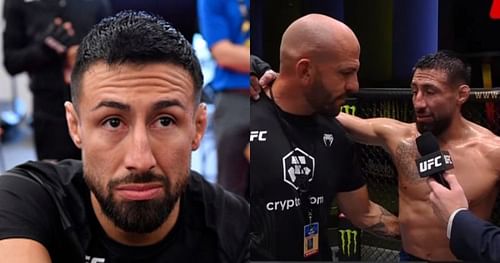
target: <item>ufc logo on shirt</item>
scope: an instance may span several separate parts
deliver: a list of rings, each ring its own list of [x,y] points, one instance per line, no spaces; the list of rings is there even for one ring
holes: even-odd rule
[[[258,141],[266,141],[266,138],[264,137],[267,133],[267,131],[251,131],[250,134],[250,142],[253,142],[256,138],[257,140]]]
[[[87,255],[86,257],[85,255],[85,263],[105,263],[105,259],[104,258],[92,257]]]

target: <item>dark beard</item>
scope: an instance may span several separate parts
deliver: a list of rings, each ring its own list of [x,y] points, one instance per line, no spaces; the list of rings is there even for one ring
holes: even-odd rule
[[[431,132],[434,136],[438,137],[439,136],[450,126],[451,122],[451,118],[447,118],[443,119],[437,120],[436,119],[431,123],[422,123],[416,122],[417,129],[421,134],[425,132]]]
[[[328,118],[336,117],[340,113],[340,108],[336,106],[332,105],[328,105],[329,101],[324,100],[329,97],[329,91],[326,89],[321,80],[320,74],[314,81],[313,86],[310,92],[304,97],[313,108],[315,114],[319,114]]]
[[[107,187],[107,196],[104,195],[104,191],[85,176],[85,180],[90,189],[94,194],[101,207],[104,214],[118,227],[126,232],[137,233],[150,233],[159,228],[166,220],[170,214],[175,204],[185,190],[187,183],[187,176],[181,176],[182,179],[176,183],[171,192],[171,183],[168,177],[157,175],[151,172],[141,174],[130,174],[119,180],[110,181]],[[112,190],[120,184],[127,183],[148,183],[151,182],[161,182],[165,194],[163,198],[158,200],[117,202],[114,198]]]

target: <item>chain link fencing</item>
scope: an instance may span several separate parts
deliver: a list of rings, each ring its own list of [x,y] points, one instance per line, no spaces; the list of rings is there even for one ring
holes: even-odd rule
[[[333,204],[331,210],[331,222],[329,234],[335,261],[342,260],[389,262],[399,261],[399,252],[401,245],[400,241],[380,238],[366,232],[358,231],[355,236],[352,231],[357,230],[354,226],[345,226],[343,219],[338,217],[339,213],[337,206]],[[361,169],[366,181],[371,200],[380,204],[394,214],[398,215],[398,180],[395,168],[389,155],[380,147],[357,144]],[[413,122],[415,118],[411,99],[412,95],[410,89],[363,89],[342,107],[343,112],[364,118],[379,117],[386,117],[395,119],[405,122]],[[462,113],[465,118],[487,128],[497,135],[500,135],[500,88],[493,89],[473,89],[469,98],[462,108]],[[492,216],[492,223],[500,225],[500,203],[498,197]],[[350,232],[344,231],[351,228]]]

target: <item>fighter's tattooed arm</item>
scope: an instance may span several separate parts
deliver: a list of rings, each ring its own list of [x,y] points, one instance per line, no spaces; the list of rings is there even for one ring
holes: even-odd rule
[[[399,239],[400,237],[399,223],[398,218],[391,213],[387,210],[379,205],[371,202],[371,206],[373,206],[380,211],[379,214],[378,221],[374,224],[370,226],[365,227],[364,230],[378,236],[388,237],[395,238]]]
[[[399,238],[400,234],[398,218],[379,205],[369,200],[368,193],[366,186],[364,186],[356,190],[348,192],[342,192],[337,194],[337,202],[340,209],[353,224],[371,233],[381,236],[395,238]]]

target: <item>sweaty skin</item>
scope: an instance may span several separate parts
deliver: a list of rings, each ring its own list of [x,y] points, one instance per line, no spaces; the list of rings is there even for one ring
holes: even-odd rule
[[[425,70],[417,69],[412,80],[413,100],[418,123],[430,123],[444,116],[450,116],[450,124],[438,137],[441,149],[450,152],[454,165],[453,172],[462,186],[469,202],[469,208],[476,215],[484,219],[489,219],[498,193],[498,177],[500,173],[500,139],[487,129],[464,119],[460,113],[460,107],[467,99],[469,92],[468,86],[457,88],[450,87],[446,80],[446,73],[438,70]],[[446,227],[440,219],[434,214],[429,198],[430,189],[426,183],[426,179],[419,177],[414,160],[420,156],[416,146],[415,140],[420,134],[415,123],[405,123],[392,119],[384,118],[362,119],[341,113],[338,118],[355,140],[362,143],[381,146],[391,155],[398,173],[399,189],[399,218],[402,242],[405,251],[417,257],[434,261],[445,261],[456,260],[449,248],[449,241],[446,235]]]

